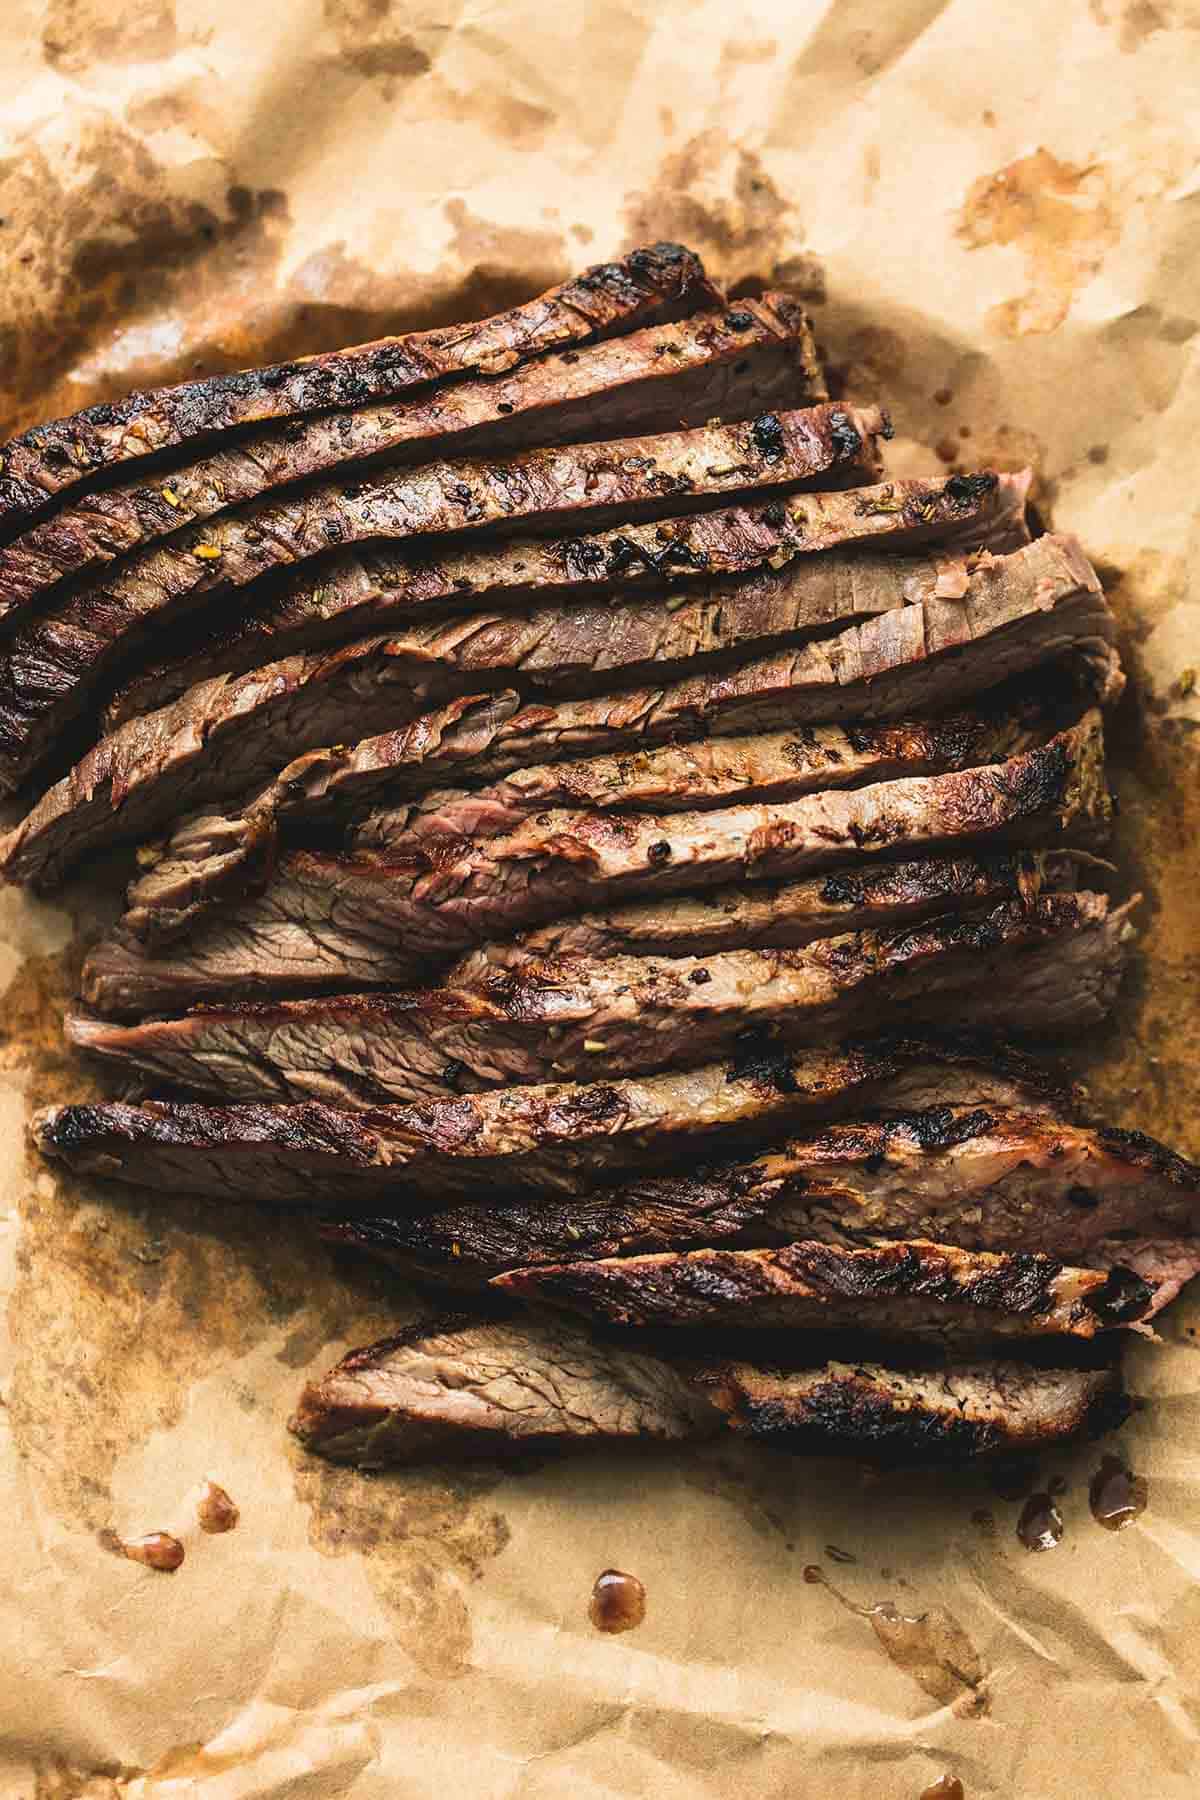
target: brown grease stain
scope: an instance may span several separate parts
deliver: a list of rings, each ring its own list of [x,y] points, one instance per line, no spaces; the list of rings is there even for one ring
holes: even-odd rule
[[[1121,871],[1117,896],[1140,891],[1146,896],[1136,918],[1138,934],[1128,948],[1126,972],[1115,1013],[1103,1027],[1073,1048],[1073,1066],[1088,1084],[1090,1110],[1121,1125],[1136,1125],[1192,1157],[1200,1154],[1200,1130],[1190,1073],[1200,1061],[1200,1018],[1194,949],[1200,938],[1200,893],[1195,882],[1200,850],[1200,732],[1172,694],[1154,692],[1141,649],[1157,618],[1188,595],[1191,572],[1185,560],[1147,547],[1121,569],[1101,566],[1101,577],[1118,622],[1122,658],[1130,680],[1124,700],[1106,724],[1109,779],[1119,807],[1109,854]]]
[[[109,0],[50,0],[43,24],[42,47],[46,62],[70,75],[88,72],[97,63],[119,64],[155,60],[171,55],[178,41],[174,0],[128,0],[114,7]]]
[[[1093,1518],[1108,1531],[1117,1532],[1127,1528],[1144,1512],[1148,1503],[1148,1484],[1145,1478],[1136,1475],[1116,1456],[1106,1453],[1089,1484],[1089,1503]]]
[[[589,1602],[588,1617],[595,1630],[608,1634],[619,1634],[638,1627],[643,1623],[646,1611],[646,1591],[642,1582],[634,1575],[609,1567],[596,1576]]]
[[[202,1530],[209,1534],[223,1534],[236,1529],[240,1519],[240,1510],[224,1488],[209,1479],[197,1505],[197,1520]]]
[[[70,175],[60,176],[33,140],[0,168],[0,215],[3,219],[8,278],[0,308],[0,357],[7,373],[0,436],[129,391],[369,341],[383,334],[450,324],[500,311],[559,281],[578,265],[561,232],[506,229],[489,224],[453,198],[445,206],[452,233],[443,261],[429,273],[384,275],[351,257],[337,240],[313,253],[281,284],[277,273],[289,226],[287,198],[279,189],[249,189],[231,171],[203,202],[183,189],[184,177],[161,165],[141,138],[101,115],[84,113],[77,121]],[[143,130],[202,127],[203,95],[189,89],[156,97],[137,121]],[[518,123],[497,116],[495,131],[530,144],[531,119],[523,112]]]
[[[1121,51],[1127,54],[1135,53],[1155,33],[1170,30],[1189,20],[1188,11],[1171,4],[1163,4],[1158,0],[1127,0],[1117,10],[1118,41]],[[1089,0],[1089,10],[1099,26],[1107,26],[1113,23],[1113,17],[1102,0]]]
[[[1054,1549],[1064,1536],[1064,1520],[1049,1493],[1039,1492],[1031,1495],[1025,1503],[1016,1526],[1016,1536],[1028,1551],[1039,1553]]]
[[[964,1789],[961,1781],[956,1777],[945,1773],[922,1791],[919,1800],[964,1800]]]
[[[951,1705],[960,1717],[979,1716],[987,1711],[986,1671],[976,1650],[957,1619],[946,1609],[937,1605],[918,1615],[903,1614],[889,1601],[866,1606],[858,1604],[833,1585],[818,1565],[807,1565],[803,1571],[804,1582],[824,1587],[845,1610],[867,1620],[887,1656],[940,1705]]]
[[[756,153],[736,144],[721,127],[713,127],[690,138],[680,149],[665,155],[648,189],[629,194],[625,209],[627,245],[667,238],[685,242],[704,255],[712,270],[733,289],[746,280],[759,289],[776,283],[802,290],[818,279],[817,266],[803,251],[804,233],[791,201],[780,191]]]
[[[292,1447],[297,1498],[309,1509],[309,1543],[325,1556],[361,1555],[370,1586],[391,1614],[398,1640],[424,1674],[441,1680],[465,1673],[473,1640],[466,1591],[507,1544],[510,1534],[505,1518],[484,1503],[503,1477],[495,1466],[418,1470],[372,1477],[310,1457]]]
[[[336,36],[341,62],[362,77],[381,82],[385,98],[394,99],[397,84],[409,81],[426,73],[431,67],[431,56],[403,27],[400,19],[393,14],[390,0],[323,0],[323,18]]]
[[[1024,255],[1029,285],[1025,293],[989,310],[988,322],[1009,337],[1053,331],[1066,320],[1076,294],[1096,275],[1108,251],[1118,242],[1120,232],[1108,170],[1099,162],[1079,166],[1061,160],[1041,146],[1035,152],[975,181],[964,202],[957,234],[970,250],[991,246],[1016,246]]]

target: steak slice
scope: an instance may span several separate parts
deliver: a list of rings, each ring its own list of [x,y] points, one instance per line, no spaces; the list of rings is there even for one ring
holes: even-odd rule
[[[141,837],[209,802],[255,789],[306,749],[377,731],[384,734],[286,767],[280,790],[320,796],[322,805],[365,805],[463,781],[484,782],[519,766],[711,734],[724,735],[833,719],[885,719],[950,708],[1006,678],[1060,657],[1076,658],[1102,699],[1113,698],[1123,684],[1113,644],[1115,626],[1097,579],[1073,540],[1044,538],[1007,558],[983,557],[973,572],[965,600],[909,605],[830,638],[748,661],[737,668],[589,700],[524,703],[516,693],[467,697],[392,731],[397,715],[420,705],[408,684],[400,699],[391,684],[389,640],[372,640],[321,656],[287,659],[246,676],[204,684],[171,707],[122,727],[87,754],[0,844],[0,865],[7,880],[52,887],[71,865],[100,845]],[[271,826],[278,793],[260,796],[258,810]]]
[[[640,751],[519,768],[484,788],[439,790],[408,802],[376,809],[348,829],[344,842],[352,851],[388,850],[402,833],[440,847],[504,835],[518,829],[529,816],[550,810],[587,808],[604,813],[702,811],[748,801],[785,801],[811,793],[915,775],[938,773],[996,762],[1046,741],[1051,710],[1048,696],[1038,695],[1015,709],[996,707],[895,724],[855,726],[802,726],[796,730],[704,739]]]
[[[357,406],[465,375],[498,373],[532,355],[617,335],[654,320],[669,320],[722,301],[694,253],[677,244],[661,243],[634,250],[618,261],[595,266],[523,304],[482,321],[390,337],[368,344],[263,368],[216,376],[128,396],[28,430],[0,449],[0,527],[17,528],[55,497],[89,482],[113,466],[208,441],[217,434],[263,420],[293,418]]]
[[[231,605],[240,590],[279,567],[305,561],[342,542],[519,528],[560,528],[579,523],[651,518],[699,508],[715,496],[761,493],[765,498],[823,478],[847,485],[857,476],[878,474],[877,439],[891,430],[880,410],[824,406],[762,415],[756,421],[571,446],[529,449],[498,459],[462,458],[367,473],[355,482],[334,481],[250,503],[128,557],[106,580],[68,596],[18,633],[8,649],[0,682],[0,779],[14,791],[51,748],[63,725],[85,711],[100,682],[182,609],[202,603]]]
[[[444,1194],[500,1199],[508,1190],[585,1195],[637,1168],[678,1165],[679,1157],[721,1152],[720,1147],[778,1138],[800,1122],[875,1109],[912,1110],[939,1096],[946,1103],[1045,1105],[1055,1082],[1019,1057],[967,1046],[906,1042],[787,1053],[751,1038],[730,1063],[636,1080],[509,1089],[410,1107],[346,1110],[319,1104],[215,1107],[185,1102],[112,1103],[51,1107],[36,1116],[34,1134],[40,1151],[75,1170],[159,1189],[346,1212],[395,1206],[427,1207]]]
[[[682,1327],[805,1330],[865,1329],[876,1334],[934,1338],[1061,1335],[1089,1339],[1103,1331],[1138,1321],[1152,1303],[1152,1288],[1129,1270],[1097,1271],[1071,1267],[1040,1253],[970,1251],[922,1240],[852,1248],[814,1240],[761,1249],[702,1249],[516,1269],[494,1277],[489,1285],[504,1295],[553,1306],[615,1325],[657,1329]]]
[[[542,812],[507,836],[449,848],[401,834],[390,851],[352,857],[300,849],[282,857],[265,892],[224,913],[184,942],[153,954],[120,928],[91,952],[83,969],[83,998],[100,1013],[138,1017],[230,997],[281,996],[427,980],[439,961],[576,910],[590,910],[640,895],[654,895],[823,871],[853,856],[895,858],[954,846],[1097,842],[1106,832],[1111,808],[1104,782],[1101,716],[1095,711],[1042,747],[981,768],[822,792],[795,801],[663,815]]]
[[[779,801],[824,788],[987,763],[1033,744],[1045,735],[1047,707],[1034,701],[1015,712],[997,709],[931,721],[879,727],[803,727],[800,731],[698,740],[690,744],[657,746],[629,755],[613,755],[518,770],[482,790],[440,790],[407,804],[377,811],[347,833],[347,847],[357,850],[381,849],[406,829],[425,842],[449,842],[503,835],[532,813],[554,808],[590,806],[603,810],[700,810],[748,800]],[[276,841],[275,823],[281,783],[237,812],[190,814],[162,846],[145,846],[138,854],[143,871],[129,887],[122,929],[142,943],[159,946],[179,936],[222,901],[261,886],[269,872]]]
[[[341,1108],[412,1103],[467,1090],[686,1067],[729,1054],[748,1031],[781,1045],[832,1041],[904,1020],[906,1027],[939,1026],[969,1009],[975,1031],[1076,1033],[1103,1020],[1111,1006],[1123,963],[1124,908],[1110,915],[1106,896],[1080,892],[1004,903],[989,911],[942,916],[923,926],[831,937],[800,950],[744,951],[652,962],[628,956],[588,962],[547,961],[515,952],[501,969],[484,954],[455,970],[449,986],[400,994],[357,995],[205,1009],[181,1018],[122,1027],[74,1013],[65,1024],[69,1043],[171,1089],[218,1100],[294,1102],[312,1098]]]
[[[899,1461],[960,1461],[997,1452],[1029,1451],[1083,1432],[1096,1435],[1121,1424],[1130,1410],[1116,1369],[1062,1371],[997,1362],[912,1372],[869,1363],[838,1363],[789,1373],[740,1361],[676,1362],[620,1339],[598,1338],[562,1319],[481,1320],[454,1317],[422,1321],[395,1336],[347,1355],[320,1380],[307,1382],[289,1428],[310,1451],[364,1468],[644,1440],[663,1442],[704,1438],[724,1429],[794,1451]]]
[[[567,602],[588,602],[575,612],[578,650],[593,668],[682,658],[739,642],[831,628],[923,597],[961,598],[968,577],[959,551],[1011,551],[1030,541],[1024,512],[1030,473],[893,480],[872,488],[794,495],[783,505],[727,507],[652,524],[633,524],[564,537],[467,540],[442,546],[375,543],[326,555],[275,581],[231,618],[212,619],[206,614],[179,622],[169,652],[138,663],[105,711],[105,729],[171,702],[196,683],[222,673],[238,674],[300,650],[411,624],[414,616],[488,605],[502,614],[538,603],[533,620],[556,620]],[[935,542],[942,553],[901,560],[895,553]],[[888,550],[887,562],[852,554],[855,548]],[[545,650],[539,645],[525,653],[545,666]],[[664,609],[662,589],[669,581],[677,589]],[[817,550],[838,554],[811,562]]]
[[[752,1158],[731,1159],[682,1174],[644,1177],[603,1193],[562,1201],[538,1199],[328,1222],[321,1235],[384,1259],[408,1276],[474,1289],[508,1269],[698,1247],[775,1245],[807,1238],[848,1245],[918,1237],[983,1250],[1044,1250],[1090,1267],[1125,1263],[1162,1293],[1173,1275],[1189,1279],[1200,1235],[1200,1168],[1144,1135],[1001,1107],[938,1105],[915,1113],[832,1124]]]
[[[771,294],[729,312],[711,310],[576,350],[520,363],[508,377],[488,376],[414,393],[394,405],[365,407],[259,429],[183,467],[84,495],[0,550],[0,617],[11,618],[63,581],[273,490],[337,469],[343,476],[381,459],[414,461],[448,453],[501,452],[515,448],[700,426],[715,417],[734,419],[827,397],[808,322],[801,307],[785,294]]]
[[[1026,852],[989,857],[930,858],[916,861],[841,868],[829,874],[791,882],[759,882],[607,908],[551,921],[522,933],[515,942],[526,952],[545,958],[707,955],[744,948],[794,948],[846,931],[881,930],[915,923],[950,909],[1034,895],[1044,888],[1069,889],[1077,886],[1076,862],[1069,856]],[[503,967],[507,947],[483,949]]]
[[[907,1371],[874,1362],[836,1362],[802,1373],[789,1373],[738,1361],[699,1371],[694,1375],[735,1434],[783,1449],[814,1454],[849,1454],[858,1459],[888,1463],[959,1464],[983,1456],[1026,1453],[1081,1435],[1093,1438],[1120,1427],[1132,1409],[1117,1368],[1055,1370],[1002,1360]]]

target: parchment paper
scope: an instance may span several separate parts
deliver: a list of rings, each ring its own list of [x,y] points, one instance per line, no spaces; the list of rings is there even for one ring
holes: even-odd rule
[[[886,1478],[717,1445],[692,1452],[366,1479],[302,1457],[283,1429],[302,1376],[413,1314],[412,1295],[322,1249],[296,1221],[119,1194],[52,1175],[25,1155],[28,1106],[88,1090],[59,1047],[58,1016],[111,897],[99,881],[53,909],[7,893],[0,913],[3,1338],[0,1425],[0,1786],[5,1796],[412,1797],[906,1797],[953,1773],[971,1799],[1195,1795],[1200,1727],[1200,1302],[1173,1309],[1164,1347],[1131,1356],[1131,1383],[1148,1401],[1121,1441],[1150,1498],[1140,1522],[1116,1537],[1092,1523],[1086,1497],[1096,1449],[1051,1458],[1041,1475],[1065,1477],[1063,1543],[1033,1556],[1014,1537],[1017,1508],[979,1483]],[[354,0],[11,0],[0,15],[3,432],[129,388],[490,311],[640,239],[682,236],[726,279],[773,278],[805,291],[840,382],[895,408],[897,466],[1034,462],[1043,516],[1080,534],[1111,586],[1134,688],[1114,727],[1121,891],[1143,890],[1142,937],[1115,1025],[1078,1054],[1104,1111],[1196,1152],[1198,878],[1196,492],[1199,8],[1189,0],[719,4],[714,0],[415,5]],[[939,1705],[831,1593],[800,1578],[819,1563],[852,1601],[950,1610],[985,1670],[982,1709]],[[607,1564],[636,1572],[649,1591],[645,1625],[623,1638],[595,1634],[585,1616],[592,1579]],[[177,1532],[188,1554],[173,1576],[106,1553],[98,1533]],[[194,1509],[209,1476],[241,1507],[237,1531],[206,1537]]]

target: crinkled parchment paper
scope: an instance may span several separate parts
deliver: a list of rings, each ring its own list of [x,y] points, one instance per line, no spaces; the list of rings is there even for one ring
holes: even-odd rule
[[[98,882],[54,909],[8,894],[0,912],[0,1268],[6,1293],[0,1368],[0,1790],[7,1796],[385,1797],[820,1796],[900,1800],[950,1772],[970,1797],[1194,1796],[1200,1744],[1200,1302],[1174,1309],[1164,1349],[1131,1356],[1132,1384],[1149,1399],[1122,1439],[1150,1505],[1120,1536],[1099,1529],[1086,1504],[1095,1448],[1052,1458],[1041,1474],[1065,1477],[1063,1543],[1035,1556],[1016,1541],[1017,1507],[977,1483],[885,1478],[716,1445],[692,1453],[363,1478],[301,1457],[283,1427],[301,1377],[411,1314],[413,1297],[362,1267],[336,1263],[297,1222],[120,1194],[56,1176],[27,1159],[22,1128],[30,1105],[87,1091],[59,1047],[58,1015],[112,898]],[[126,389],[490,311],[640,239],[682,236],[730,281],[766,276],[802,289],[841,382],[895,407],[902,463],[1036,465],[1042,515],[1083,536],[1119,611],[1134,688],[1114,727],[1122,891],[1143,890],[1142,935],[1117,1021],[1079,1060],[1108,1114],[1200,1152],[1198,1018],[1200,613],[1189,573],[1196,556],[1200,9],[1190,0],[717,4],[712,0],[416,5],[365,0],[9,0],[0,15],[3,432]],[[851,1601],[942,1615],[924,1687],[874,1624],[801,1575],[818,1562]],[[590,1583],[606,1564],[635,1571],[649,1590],[644,1626],[604,1638],[586,1622]],[[169,1577],[108,1554],[99,1533],[180,1535],[187,1561]],[[235,1532],[205,1536],[194,1510],[209,1477],[242,1509]]]

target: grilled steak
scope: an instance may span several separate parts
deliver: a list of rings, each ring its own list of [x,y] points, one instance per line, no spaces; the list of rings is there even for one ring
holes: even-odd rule
[[[456,971],[449,986],[401,994],[359,995],[212,1008],[178,1019],[120,1027],[77,1014],[67,1018],[68,1042],[190,1095],[240,1101],[315,1099],[351,1108],[440,1098],[447,1092],[685,1067],[727,1054],[748,1031],[782,1045],[836,1040],[903,1018],[907,1026],[936,1025],[968,1008],[976,1031],[1076,1032],[1101,1021],[1111,1006],[1122,963],[1123,913],[1109,915],[1107,897],[1081,892],[1006,903],[987,911],[942,916],[923,926],[831,937],[800,950],[744,951],[653,962],[626,956],[591,962],[547,961],[515,952],[501,969],[484,954]]]
[[[539,814],[508,835],[448,849],[401,834],[390,851],[352,858],[302,849],[283,857],[263,894],[230,909],[180,945],[152,954],[120,928],[92,952],[83,968],[83,998],[102,1013],[138,1017],[229,997],[307,993],[428,980],[437,961],[575,910],[593,909],[641,894],[656,895],[824,870],[854,855],[891,857],[958,845],[1098,841],[1109,821],[1100,717],[1094,712],[1045,746],[983,768],[829,791],[790,802],[665,815],[554,812]]]
[[[424,1322],[350,1355],[303,1391],[290,1428],[311,1451],[365,1468],[648,1439],[662,1442],[706,1437],[724,1428],[787,1449],[899,1461],[961,1461],[989,1453],[1033,1450],[1082,1432],[1096,1434],[1119,1426],[1130,1410],[1116,1370],[1037,1370],[1003,1361],[911,1373],[874,1364],[834,1363],[793,1373],[737,1362],[674,1362],[628,1342],[594,1337],[565,1321],[448,1319]]]
[[[414,615],[488,605],[503,613],[540,602],[534,619],[560,618],[565,603],[586,601],[576,612],[578,654],[594,668],[680,658],[740,642],[824,629],[919,599],[962,597],[968,579],[962,553],[987,548],[1003,554],[1029,542],[1024,503],[1031,477],[1025,473],[954,476],[941,480],[895,480],[870,488],[790,496],[786,505],[740,506],[557,538],[471,539],[450,546],[370,544],[329,554],[271,584],[232,618],[181,620],[168,653],[138,664],[105,712],[105,729],[165,704],[217,673],[241,673],[299,650],[413,623]],[[896,553],[927,542],[939,544],[939,554],[900,558]],[[887,561],[853,554],[855,546],[889,551]],[[668,580],[677,589],[664,609],[662,590]],[[528,644],[526,663],[545,652]],[[815,550],[836,553],[812,561]]]
[[[1113,643],[1114,623],[1094,574],[1072,540],[1044,538],[1005,559],[984,558],[974,571],[965,600],[911,605],[829,638],[723,671],[592,700],[524,704],[514,692],[458,700],[395,731],[287,770],[281,789],[319,791],[324,804],[363,804],[461,781],[485,781],[519,766],[715,733],[725,735],[834,718],[888,719],[923,710],[940,711],[1046,659],[1073,651],[1093,674],[1101,698],[1112,698],[1122,683]],[[204,684],[169,709],[129,723],[93,749],[0,844],[0,866],[8,880],[50,886],[96,846],[144,835],[214,799],[250,790],[310,746],[342,744],[351,720],[355,735],[391,726],[396,710],[414,705],[410,687],[399,700],[390,683],[388,640],[373,640],[321,657],[289,659],[243,677]],[[269,819],[275,797],[259,802]]]
[[[534,354],[614,336],[654,320],[669,320],[722,301],[695,254],[677,244],[661,243],[633,251],[617,262],[597,265],[526,303],[480,322],[387,338],[372,343],[264,368],[211,377],[170,388],[135,393],[27,431],[0,449],[0,525],[12,531],[59,495],[88,482],[115,465],[207,441],[219,433],[267,419],[294,418],[363,404],[464,375],[498,373]]]
[[[551,808],[591,806],[602,810],[696,810],[752,800],[780,801],[822,788],[848,786],[871,780],[988,763],[1035,743],[1044,732],[1046,709],[1031,703],[1016,712],[1001,709],[891,727],[813,727],[746,738],[718,738],[519,770],[483,790],[442,790],[373,814],[347,834],[347,847],[362,850],[385,848],[405,829],[429,843],[497,836],[516,828],[525,816]],[[143,871],[129,887],[123,929],[140,942],[155,945],[172,941],[218,904],[262,885],[275,852],[277,796],[296,797],[289,777],[238,810],[188,815],[163,846],[146,846],[140,854]]]
[[[632,755],[610,755],[521,768],[480,789],[443,789],[402,804],[374,810],[347,831],[345,845],[355,851],[388,850],[403,832],[433,846],[500,836],[519,828],[527,817],[547,810],[587,808],[603,812],[667,812],[708,810],[746,801],[784,801],[811,793],[998,762],[1046,740],[1049,706],[1032,703],[1020,710],[996,707],[892,725],[804,726],[792,731],[700,739],[688,744],[656,746]]]
[[[761,492],[765,498],[823,478],[846,482],[878,471],[877,438],[891,432],[880,410],[822,407],[761,415],[757,421],[568,447],[526,450],[498,460],[460,459],[365,474],[357,483],[331,482],[249,504],[127,558],[104,582],[62,600],[20,632],[8,647],[0,689],[0,776],[11,791],[37,765],[67,721],[85,709],[99,682],[185,606],[223,601],[275,568],[303,561],[343,542],[529,526],[551,528],[623,518],[655,518],[700,507],[712,496]]]
[[[925,1241],[850,1248],[814,1240],[761,1249],[700,1249],[518,1269],[494,1277],[490,1285],[505,1295],[554,1306],[615,1325],[651,1328],[706,1327],[820,1330],[859,1328],[879,1334],[935,1338],[1061,1335],[1085,1338],[1140,1319],[1154,1298],[1149,1285],[1127,1270],[1101,1271],[1072,1268],[1043,1253],[970,1251]]]
[[[547,1199],[329,1222],[321,1234],[382,1258],[409,1275],[473,1289],[508,1269],[697,1247],[762,1246],[809,1239],[848,1244],[919,1237],[984,1250],[1045,1250],[1088,1266],[1124,1262],[1159,1289],[1189,1266],[1175,1259],[1183,1242],[1194,1259],[1200,1238],[1200,1168],[1143,1135],[1005,1108],[939,1105],[913,1114],[830,1125],[753,1158],[731,1159],[684,1174],[646,1177],[594,1196],[560,1202]],[[1158,1252],[1148,1251],[1144,1234],[1158,1242]]]
[[[844,931],[881,930],[915,923],[952,908],[1029,896],[1047,888],[1073,888],[1076,884],[1075,864],[1069,856],[1021,853],[1009,856],[941,858],[841,868],[825,876],[784,883],[762,882],[612,907],[555,920],[519,935],[520,949],[544,958],[706,955],[743,948],[794,948]],[[492,959],[503,965],[507,947],[498,946]]]
[[[678,1164],[679,1158],[778,1138],[805,1120],[831,1118],[875,1108],[909,1110],[932,1102],[1045,1106],[1054,1082],[1018,1058],[940,1044],[906,1043],[787,1053],[751,1037],[731,1062],[639,1080],[517,1088],[421,1105],[356,1111],[322,1105],[213,1107],[186,1102],[60,1106],[45,1110],[35,1120],[35,1140],[41,1151],[78,1171],[176,1192],[349,1211],[430,1205],[442,1194],[501,1199],[506,1190],[585,1195],[634,1169]]]
[[[336,469],[345,475],[383,457],[407,462],[484,449],[494,453],[521,447],[699,426],[714,418],[737,419],[826,397],[807,319],[798,304],[781,293],[725,311],[707,311],[618,339],[519,364],[509,377],[484,377],[406,396],[396,405],[367,407],[259,429],[183,467],[85,495],[0,551],[0,616],[10,618],[62,581],[280,487]]]

